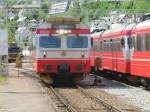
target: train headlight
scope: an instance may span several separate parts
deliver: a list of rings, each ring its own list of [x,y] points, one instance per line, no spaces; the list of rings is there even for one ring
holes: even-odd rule
[[[59,33],[59,30],[56,30],[56,33]]]
[[[60,34],[70,34],[71,32],[71,30],[60,29],[55,31],[57,32],[55,33]]]
[[[46,58],[47,56],[47,52],[45,50],[43,53],[43,57]]]
[[[64,30],[64,34],[67,34],[69,32],[66,30]]]
[[[64,34],[64,30],[60,30],[59,32],[60,34]]]
[[[84,52],[82,52],[81,55],[82,58],[86,57],[85,56]]]
[[[83,64],[77,64],[76,68],[78,71],[82,71],[84,66]]]
[[[71,30],[68,30],[68,33],[71,33]]]

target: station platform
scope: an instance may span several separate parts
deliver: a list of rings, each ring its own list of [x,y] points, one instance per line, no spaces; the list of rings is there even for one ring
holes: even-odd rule
[[[18,76],[18,70],[19,69],[15,68],[15,64],[10,66],[9,67],[9,75],[6,81],[0,84],[0,112],[54,112],[52,106],[51,107],[51,102],[46,92],[43,88],[39,83],[40,82],[32,77],[27,76],[20,71]],[[25,67],[27,67],[26,65]]]

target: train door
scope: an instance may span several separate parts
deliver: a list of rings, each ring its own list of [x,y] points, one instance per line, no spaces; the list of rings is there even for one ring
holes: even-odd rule
[[[116,56],[116,52],[114,51],[116,51],[115,40],[114,39],[110,39],[109,42],[110,51],[109,49],[110,55],[109,53],[110,57],[111,61],[110,59],[111,66],[110,66],[112,71],[115,71],[116,65],[116,58],[115,60]]]
[[[116,39],[112,40],[111,39],[112,47],[112,70],[115,71],[117,70],[117,46]]]
[[[114,67],[113,63],[115,62],[113,61],[114,55],[114,44],[112,39],[110,39],[110,53],[111,61],[110,59],[111,63],[111,67],[112,71]]]
[[[130,68],[131,70],[130,65],[130,61],[132,56],[133,50],[133,39],[129,36],[124,36],[121,40],[122,49],[123,53],[123,57],[125,61],[125,71],[126,73],[130,73]]]

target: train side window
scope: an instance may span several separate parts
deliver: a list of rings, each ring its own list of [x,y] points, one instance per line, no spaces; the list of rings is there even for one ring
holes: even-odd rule
[[[109,51],[112,51],[111,44],[112,46],[112,39],[110,39],[109,44]]]
[[[113,51],[117,52],[121,51],[121,48],[120,39],[115,39],[113,43],[112,50],[113,48]]]
[[[120,52],[121,50],[121,46],[120,39],[117,39],[117,51]]]
[[[107,51],[107,42],[108,41],[104,40],[104,51]]]
[[[93,44],[93,49],[95,52],[97,48],[96,43],[95,41]]]
[[[103,43],[104,47],[104,51],[107,51],[105,52],[109,51],[109,41],[104,40],[103,42],[105,43]]]
[[[132,37],[130,37],[126,40],[129,40],[127,42],[130,49],[133,47],[133,41]]]
[[[102,41],[100,41],[100,45],[99,50],[101,53],[103,50],[103,48]]]
[[[125,41],[123,37],[121,40],[121,46],[124,47],[125,47]]]
[[[95,41],[94,43],[93,41],[93,49],[94,51],[98,51],[99,53],[99,41]]]
[[[137,51],[141,51],[141,39],[140,35],[137,35],[136,41],[137,45]]]
[[[143,44],[142,39],[142,35],[140,34],[138,34],[136,39],[137,47],[137,51],[142,51],[142,46],[143,48],[142,42]]]
[[[93,38],[91,38],[91,46],[93,46]]]
[[[134,51],[137,51],[137,47],[136,40],[136,36],[133,36],[133,43]]]
[[[113,41],[114,40],[110,39],[110,44],[109,49],[112,53],[113,49]]]
[[[150,33],[147,33],[145,36],[145,45],[146,51],[150,51]]]

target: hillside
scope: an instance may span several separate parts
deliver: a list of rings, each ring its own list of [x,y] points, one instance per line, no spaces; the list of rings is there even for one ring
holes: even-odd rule
[[[111,11],[117,10],[123,13],[134,14],[138,14],[149,13],[150,11],[150,1],[148,0],[131,0],[131,1],[115,2],[100,2],[100,1],[98,2],[86,3],[82,5],[82,11],[86,11],[85,10],[91,13],[89,13],[90,18],[98,18],[99,16],[106,15]]]

